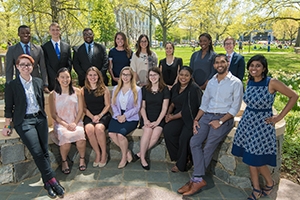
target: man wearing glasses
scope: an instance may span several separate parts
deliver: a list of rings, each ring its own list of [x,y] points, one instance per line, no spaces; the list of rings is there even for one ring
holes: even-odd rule
[[[97,67],[101,72],[102,74],[105,85],[108,85],[108,78],[106,74],[108,67],[108,58],[105,46],[98,43],[94,42],[94,34],[92,29],[90,28],[85,28],[83,31],[83,36],[84,42],[81,46],[77,47],[74,48],[73,63],[74,70],[75,70],[78,75],[78,78],[79,86],[84,86],[84,82],[86,74],[87,69],[88,69],[93,66]]]
[[[44,55],[43,51],[41,47],[30,42],[31,36],[30,29],[29,27],[25,25],[21,25],[18,29],[18,35],[20,38],[20,42],[13,46],[9,47],[9,48],[6,55],[6,82],[8,82],[12,80],[14,74],[19,75],[19,71],[15,69],[16,65],[16,62],[18,58],[21,54],[26,54],[31,56],[34,60],[34,65],[31,74],[34,77],[38,77],[42,79],[43,81],[44,90],[45,92],[49,92],[48,87],[48,81],[47,72],[45,64]]]
[[[241,55],[233,51],[236,43],[235,39],[231,37],[227,37],[224,41],[224,47],[226,51],[227,58],[229,62],[229,70],[233,75],[237,77],[242,81],[243,81],[243,79],[245,71],[245,63],[244,56]]]

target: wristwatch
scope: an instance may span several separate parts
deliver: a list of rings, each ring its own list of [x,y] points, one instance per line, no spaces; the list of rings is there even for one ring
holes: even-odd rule
[[[222,125],[223,123],[223,121],[219,120],[219,124]]]

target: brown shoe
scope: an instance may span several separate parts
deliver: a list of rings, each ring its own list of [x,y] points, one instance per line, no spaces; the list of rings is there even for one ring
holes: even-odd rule
[[[175,173],[179,172],[179,170],[177,166],[175,164],[171,169],[172,172]]]
[[[185,196],[187,196],[192,195],[196,193],[202,188],[207,185],[206,181],[205,180],[201,180],[203,181],[197,183],[193,182],[192,183],[190,187],[190,190],[182,194]]]
[[[190,190],[191,184],[192,186],[192,181],[187,182],[184,186],[183,186],[176,191],[181,194],[182,194]]]

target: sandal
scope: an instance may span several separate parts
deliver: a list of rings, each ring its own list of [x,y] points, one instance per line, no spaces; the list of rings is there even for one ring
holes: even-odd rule
[[[80,171],[85,171],[86,169],[86,165],[80,165],[79,168]],[[80,157],[80,159],[86,159],[84,157]]]
[[[262,196],[268,196],[272,191],[275,184],[274,180],[273,183],[273,185],[271,186],[265,185],[265,186],[262,190]]]
[[[247,200],[255,200],[259,199],[262,195],[262,190],[260,190],[253,188],[253,190],[250,197],[247,198]],[[258,193],[258,196],[255,196],[254,192],[255,194],[255,192]]]
[[[171,172],[175,173],[179,172],[179,170],[177,166],[175,165],[171,168]]]
[[[70,169],[68,168],[64,169],[62,169],[62,172],[65,174],[70,174]],[[62,161],[62,163],[67,162],[67,160],[63,160],[65,161]]]

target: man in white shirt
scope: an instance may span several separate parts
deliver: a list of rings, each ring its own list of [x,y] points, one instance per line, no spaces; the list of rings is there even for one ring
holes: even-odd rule
[[[220,54],[215,56],[214,67],[217,72],[209,81],[203,95],[201,105],[195,118],[193,127],[194,135],[190,141],[190,145],[193,158],[194,170],[192,177],[189,182],[179,189],[177,192],[186,196],[195,194],[206,185],[206,181],[202,178],[205,174],[206,169],[210,163],[214,152],[218,145],[223,140],[233,127],[234,123],[234,117],[240,109],[243,93],[243,87],[242,82],[228,71],[228,67],[229,63],[225,54]],[[205,145],[202,144],[206,141]]]

